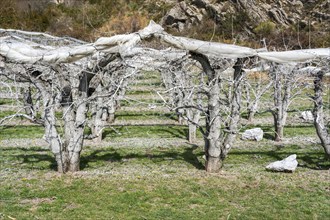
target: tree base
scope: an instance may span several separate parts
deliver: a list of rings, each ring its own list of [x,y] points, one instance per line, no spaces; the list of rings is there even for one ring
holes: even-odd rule
[[[60,154],[58,154],[54,157],[56,157],[57,167],[57,172],[61,173],[74,172],[79,171],[80,169],[80,153],[76,153],[76,152],[71,153],[71,156],[69,156],[68,152],[64,152],[61,157]]]
[[[212,157],[208,156],[205,167],[206,168],[206,172],[213,173],[218,173],[220,170],[222,166],[222,162],[220,158],[221,157]]]

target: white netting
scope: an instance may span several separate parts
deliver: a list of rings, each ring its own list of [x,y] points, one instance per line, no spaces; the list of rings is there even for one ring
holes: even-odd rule
[[[98,52],[111,53],[115,53],[119,52],[123,55],[128,52],[142,40],[155,37],[160,39],[173,47],[201,54],[212,57],[229,58],[237,58],[257,56],[263,59],[279,63],[286,63],[307,62],[313,60],[326,58],[330,56],[330,48],[323,48],[275,52],[263,52],[255,49],[233,45],[212,42],[208,42],[182,37],[176,37],[164,32],[162,27],[152,22],[148,26],[139,32],[125,35],[118,35],[111,37],[103,37],[92,43],[86,43],[70,38],[60,38],[41,33],[17,31],[13,30],[0,30],[0,54],[13,62],[30,63],[40,62],[51,63],[67,63],[76,61],[84,57],[92,55]]]

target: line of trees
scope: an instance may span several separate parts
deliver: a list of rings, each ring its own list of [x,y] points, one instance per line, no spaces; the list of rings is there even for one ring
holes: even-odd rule
[[[47,45],[11,36],[1,37],[0,60],[0,74],[13,81],[29,83],[40,96],[43,105],[40,109],[42,117],[38,118],[29,91],[25,96],[26,117],[32,121],[43,125],[45,129],[45,137],[55,157],[59,173],[79,171],[79,164],[84,138],[89,138],[101,141],[103,128],[113,121],[116,108],[123,97],[131,79],[137,71],[149,68],[160,71],[169,95],[168,105],[178,113],[180,124],[186,119],[189,129],[189,141],[195,142],[197,127],[203,133],[207,172],[218,172],[233,145],[240,128],[244,89],[248,87],[246,83],[246,69],[250,68],[250,62],[259,57],[270,60],[268,75],[273,84],[267,83],[262,90],[258,89],[254,96],[256,106],[261,97],[272,84],[274,89],[274,107],[270,109],[274,117],[275,133],[275,141],[281,141],[289,104],[296,94],[295,88],[301,88],[301,82],[297,77],[298,65],[280,64],[287,62],[304,62],[313,59],[328,59],[323,50],[290,51],[289,57],[286,53],[267,52],[259,53],[250,48],[200,41],[169,35],[153,22],[148,27],[136,33],[125,35],[119,35],[109,38],[102,38],[92,44],[79,43],[75,41],[68,43],[67,38],[64,46],[49,49]],[[315,125],[326,153],[329,155],[329,136],[322,111],[322,77],[329,69],[329,62],[313,62],[313,66],[320,65],[323,69],[317,70],[315,85],[314,107]],[[155,37],[161,39],[180,50],[159,50],[135,46],[142,40]],[[84,135],[85,127],[91,127],[91,135]],[[205,117],[205,124],[200,122],[201,117]],[[255,107],[251,107],[251,112],[256,111]],[[56,113],[61,111],[61,119]]]

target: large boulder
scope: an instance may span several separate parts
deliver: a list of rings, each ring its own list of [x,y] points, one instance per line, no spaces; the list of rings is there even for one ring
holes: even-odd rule
[[[160,23],[164,26],[175,28],[179,30],[180,31],[182,31],[190,27],[194,24],[199,24],[202,20],[205,13],[205,11],[203,8],[199,8],[194,4],[188,4],[184,1],[180,1],[182,2],[179,2],[171,9],[168,12],[162,19]]]
[[[263,139],[263,130],[260,128],[255,128],[247,130],[242,134],[242,139],[245,140],[252,140],[259,141]]]
[[[280,161],[273,162],[266,166],[266,169],[270,171],[283,172],[294,172],[297,167],[298,163],[296,159],[296,154],[293,154],[284,159]]]
[[[305,121],[313,121],[314,120],[313,113],[310,111],[305,111],[301,112],[301,118]]]

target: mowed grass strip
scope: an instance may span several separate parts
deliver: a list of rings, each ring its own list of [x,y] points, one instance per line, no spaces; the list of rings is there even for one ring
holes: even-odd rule
[[[330,202],[329,174],[330,162],[325,160],[323,152],[318,146],[301,147],[292,145],[284,149],[275,149],[265,146],[247,150],[233,149],[226,161],[222,172],[218,174],[208,174],[203,170],[202,149],[196,146],[171,148],[129,148],[115,149],[111,147],[107,147],[100,149],[86,148],[82,154],[81,166],[82,171],[71,174],[61,175],[53,171],[53,158],[49,151],[39,148],[23,149],[1,148],[0,153],[0,216],[5,219],[122,219],[326,219],[330,214],[329,206]],[[281,173],[267,172],[264,167],[270,162],[284,157],[293,152],[298,155],[299,166],[295,173]]]
[[[133,111],[118,111],[115,115],[117,121],[134,120],[147,120],[160,119],[164,119],[177,120],[177,114],[174,112],[166,112],[150,111],[139,111],[141,112]]]
[[[12,139],[17,138],[32,138],[30,139],[37,138],[42,138],[44,134],[44,129],[42,126],[34,125],[27,125],[29,126],[24,125],[6,126],[8,125],[4,126],[0,126],[0,140]]]
[[[104,129],[103,136],[105,140],[110,140],[116,138],[122,139],[135,137],[152,138],[186,138],[188,130],[187,126],[175,125],[150,125],[146,126],[142,125],[135,125],[123,126],[112,126]],[[0,126],[0,140],[3,140],[17,138],[41,138],[44,134],[44,128],[41,126],[34,126],[30,125],[26,126],[22,125],[17,125],[13,126]],[[89,134],[90,130],[86,127],[85,134]],[[63,132],[59,127],[59,132],[61,133]]]
[[[177,124],[163,126],[163,124],[159,124],[155,123],[154,125],[115,125],[105,128],[103,134],[103,138],[107,141],[120,138],[120,139],[131,138],[135,137],[136,138],[180,138],[184,139],[187,138],[188,132],[188,127],[184,125],[175,125]],[[15,138],[41,138],[44,134],[44,129],[42,126],[32,125],[16,125],[14,126],[0,126],[0,140]],[[312,137],[316,137],[316,132],[314,126],[310,124],[304,125],[286,126],[284,130],[284,137],[294,137],[299,136]],[[274,131],[273,126],[267,125],[259,125],[255,126],[250,125],[242,127],[241,132],[247,129],[255,127],[259,127],[263,129],[265,133],[263,138],[267,139],[272,140],[274,136]],[[197,137],[201,138],[203,137],[199,130],[197,130]],[[85,134],[89,134],[90,130],[86,127]],[[59,132],[61,133],[64,131],[59,128]],[[139,116],[141,120],[145,116]],[[239,134],[236,138],[240,138]],[[164,118],[168,118],[165,115]],[[176,118],[172,118],[173,121]]]
[[[103,138],[104,136],[105,140],[110,140],[114,138],[124,138],[122,139],[135,137],[148,138],[181,138],[185,139],[186,138],[188,133],[188,129],[187,126],[175,125],[156,125],[158,124],[150,126],[150,125],[146,126],[142,125],[124,126],[111,126],[111,128],[108,128],[104,129]],[[199,133],[199,137],[203,137]]]
[[[1,99],[0,97],[0,107],[2,105],[6,105],[13,104],[18,101],[14,100],[16,99]]]

